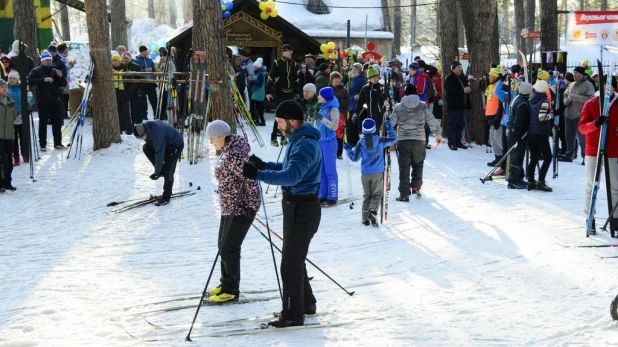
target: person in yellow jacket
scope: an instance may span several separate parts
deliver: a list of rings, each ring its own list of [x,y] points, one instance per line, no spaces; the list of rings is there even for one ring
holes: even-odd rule
[[[487,124],[489,128],[489,143],[491,144],[495,157],[494,161],[487,163],[488,166],[494,166],[501,160],[504,152],[503,139],[503,132],[501,128],[501,124],[504,108],[503,104],[507,98],[508,93],[503,91],[504,79],[507,72],[501,70],[500,65],[495,68],[492,68],[489,73],[489,84],[486,89],[485,93],[486,103],[485,113]],[[504,175],[504,170],[503,168],[495,172],[495,175]]]
[[[125,89],[124,83],[122,81],[124,76],[114,74],[113,77],[114,83],[113,83],[116,93],[116,97],[120,129],[121,134],[123,131],[128,135],[133,135],[133,126],[130,115],[130,96]],[[112,59],[113,72],[118,73],[125,72],[127,69],[126,65],[122,62],[122,57],[118,54],[114,54],[111,59]]]
[[[590,79],[594,72],[593,69],[589,64],[589,61],[587,60],[583,60],[581,66],[584,67],[586,75],[587,75]]]
[[[548,80],[550,76],[549,72],[545,71],[546,70],[539,69],[537,73],[537,81],[536,79],[537,84],[540,81],[550,82]],[[546,95],[549,102],[550,107],[550,111],[552,107],[552,96],[549,87],[546,91]],[[533,88],[537,87],[535,82],[535,85],[533,85]]]

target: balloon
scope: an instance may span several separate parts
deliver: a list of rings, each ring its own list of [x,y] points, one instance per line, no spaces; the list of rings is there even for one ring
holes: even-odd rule
[[[274,8],[272,8],[272,12],[270,14],[271,17],[277,17],[278,15],[278,10]]]
[[[323,53],[324,52],[327,50],[327,45],[325,44],[321,44],[320,49]]]
[[[227,9],[227,11],[231,11],[232,10],[234,6],[233,2],[229,1],[225,3],[225,5]]]
[[[266,2],[260,2],[259,5],[259,9],[262,11],[264,11],[267,6]]]
[[[275,9],[275,5],[274,1],[270,0],[268,1],[259,3],[259,7],[262,12],[261,11],[260,17],[264,20],[265,20],[269,17],[277,17],[279,12]]]
[[[270,12],[271,13],[273,9],[269,7],[265,9],[265,13],[266,11],[270,16]]]
[[[264,20],[268,19],[269,18],[269,14],[264,11],[260,13],[260,17]]]
[[[370,51],[374,51],[375,47],[375,44],[373,42],[369,41],[368,43],[367,41],[367,49]]]
[[[227,19],[231,16],[231,12],[227,11],[224,11],[222,15],[223,19]]]
[[[329,42],[327,45],[328,48],[330,49],[334,49],[336,46],[334,42]]]
[[[226,7],[223,3],[221,6],[221,10],[224,11],[226,10]]]

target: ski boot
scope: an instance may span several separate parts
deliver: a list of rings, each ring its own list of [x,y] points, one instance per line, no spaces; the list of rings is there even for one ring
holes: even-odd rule
[[[209,295],[219,295],[222,291],[222,286],[220,285],[214,288],[208,289],[208,291],[207,291]]]
[[[405,202],[409,202],[409,196],[400,196],[396,198],[396,201]]]
[[[505,170],[501,168],[500,168],[494,172],[491,176],[504,176],[505,174]]]
[[[281,141],[281,146],[286,146],[288,143],[287,138],[283,138]]]
[[[375,209],[369,209],[368,219],[373,227],[379,227],[379,224],[376,217],[377,215],[377,211],[376,213]]]
[[[233,301],[238,301],[239,299],[239,294],[222,293],[218,293],[220,294],[210,296],[208,299],[207,299],[209,303],[223,303]]]
[[[268,322],[268,326],[271,326],[277,328],[283,328],[295,326],[300,326],[304,325],[304,315],[297,317],[286,317],[286,315],[282,314],[280,314],[278,318],[278,319],[271,321]]]
[[[527,189],[528,185],[527,182],[526,182],[522,180],[518,180],[520,181],[513,182],[509,182],[508,185],[508,189]]]
[[[487,163],[488,168],[489,167],[493,167],[501,160],[502,156],[495,155],[495,159],[492,161]]]
[[[546,192],[552,192],[553,190],[552,188],[546,185],[545,181],[542,181],[540,180],[536,182],[536,186],[535,188],[536,190],[540,190]]]
[[[593,218],[592,225],[592,227],[589,233],[591,235],[596,235],[596,222]]]
[[[364,220],[363,222],[362,220],[362,224],[366,226],[369,226],[370,224],[369,220]]]
[[[278,141],[275,139],[276,140],[271,140],[271,145],[275,147],[278,147],[279,145]]]
[[[155,202],[154,206],[164,206],[168,204],[169,204],[170,200],[169,198],[161,198],[159,201]]]
[[[413,187],[412,190],[412,194],[417,198],[421,198],[422,196],[422,194],[420,192],[420,188],[416,187]]]
[[[314,304],[305,304],[305,315],[315,315],[317,311],[317,308],[316,303],[312,303]]]

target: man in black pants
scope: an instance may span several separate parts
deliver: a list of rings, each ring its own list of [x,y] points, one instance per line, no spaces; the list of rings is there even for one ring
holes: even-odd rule
[[[284,44],[282,47],[282,57],[274,61],[272,68],[268,77],[267,91],[271,91],[274,86],[276,104],[280,104],[287,100],[293,100],[298,91],[298,83],[299,79],[297,73],[296,63],[291,59],[293,52],[292,46],[288,44]],[[276,147],[280,144],[277,143],[277,121],[275,121],[273,125],[273,130],[271,134],[271,145]],[[265,96],[269,102],[273,97],[272,92],[271,92]],[[287,145],[287,140],[283,136],[281,140],[281,145]]]
[[[125,83],[125,88],[129,97],[130,105],[131,117],[133,124],[137,124],[142,123],[145,119],[145,115],[143,112],[143,94],[140,83]],[[129,52],[123,52],[122,57],[123,62],[127,67],[126,71],[135,72],[142,72],[141,67],[133,61],[133,55]],[[132,76],[127,79],[142,79],[142,76]]]
[[[307,274],[305,262],[311,239],[318,229],[321,218],[321,206],[318,196],[322,158],[321,148],[318,142],[321,136],[319,130],[304,121],[304,110],[296,101],[288,100],[281,103],[275,111],[276,121],[283,135],[289,138],[289,145],[281,163],[270,162],[266,163],[254,155],[249,158],[249,162],[243,165],[243,176],[250,179],[256,179],[270,184],[282,186],[283,228],[284,240],[282,249],[281,272],[283,287],[283,305],[279,319],[269,322],[270,326],[279,327],[298,326],[304,324],[305,314],[316,314],[316,301]]]
[[[534,87],[535,92],[530,99],[530,120],[528,130],[528,145],[530,152],[530,161],[527,167],[526,172],[528,179],[528,190],[539,190],[547,192],[551,192],[552,188],[548,187],[545,182],[546,175],[552,161],[552,155],[549,143],[549,135],[550,121],[553,117],[547,95],[548,85],[546,81],[541,80],[536,83]],[[539,172],[538,181],[534,180],[535,169],[541,157],[544,159]]]
[[[519,95],[513,100],[510,111],[510,116],[507,123],[508,137],[508,147],[509,149],[517,143],[517,147],[510,152],[510,160],[508,184],[508,189],[526,189],[528,184],[524,179],[523,163],[526,151],[527,143],[527,139],[522,137],[527,131],[530,120],[530,110],[529,99],[533,89],[531,84],[526,82],[519,83]]]
[[[154,173],[149,177],[153,180],[157,180],[160,176],[164,176],[164,184],[163,195],[155,197],[155,205],[160,206],[167,205],[171,197],[174,179],[175,168],[184,146],[182,135],[165,121],[156,120],[134,125],[133,132],[135,136],[146,141],[142,150],[154,167]]]
[[[446,93],[446,97],[448,112],[448,145],[451,150],[455,150],[466,147],[461,142],[461,135],[464,130],[465,120],[465,113],[468,97],[466,94],[470,94],[471,90],[466,79],[462,77],[463,71],[462,66],[457,60],[451,64],[452,72],[445,78],[444,89]]]

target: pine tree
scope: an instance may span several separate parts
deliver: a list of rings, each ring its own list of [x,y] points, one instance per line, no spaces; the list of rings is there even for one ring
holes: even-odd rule
[[[38,42],[37,31],[36,12],[33,0],[13,1],[14,21],[14,39],[23,41],[28,46],[27,50],[28,50],[27,54],[32,57],[37,65],[39,61],[38,56],[39,56],[38,49],[39,44]]]
[[[439,31],[439,35],[441,38],[440,55],[442,58],[442,82],[451,71],[450,67],[452,60],[459,55],[458,44],[457,15],[457,11],[454,11],[452,5],[452,0],[440,0],[438,4]],[[443,93],[443,106],[442,129],[448,129],[448,119],[446,97],[446,90],[442,87]]]
[[[126,17],[126,9],[125,0],[110,0],[111,10],[111,16],[113,19],[111,22],[111,39],[112,49],[120,45],[128,46],[128,41]]]

